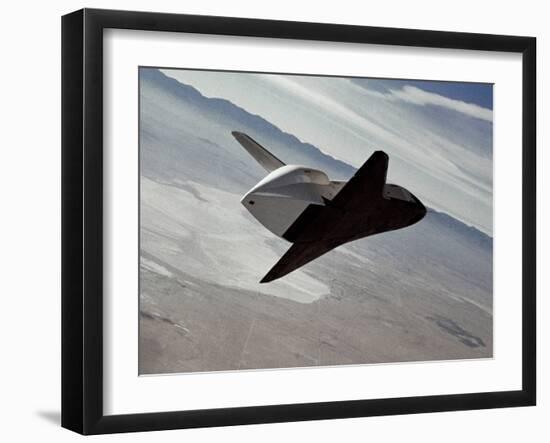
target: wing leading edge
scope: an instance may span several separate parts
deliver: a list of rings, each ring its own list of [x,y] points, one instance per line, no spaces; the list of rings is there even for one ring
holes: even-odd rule
[[[267,283],[282,277],[319,257],[337,246],[337,244],[332,245],[328,242],[296,242],[287,251],[263,278],[259,283]]]

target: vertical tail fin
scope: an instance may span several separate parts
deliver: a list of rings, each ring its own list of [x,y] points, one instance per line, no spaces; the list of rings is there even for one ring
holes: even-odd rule
[[[263,168],[270,172],[286,165],[249,136],[241,132],[233,131],[232,134],[235,139],[246,149]]]

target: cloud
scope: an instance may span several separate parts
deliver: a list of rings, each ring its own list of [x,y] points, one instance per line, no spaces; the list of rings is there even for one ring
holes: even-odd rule
[[[166,74],[194,87],[207,96],[227,99],[251,113],[259,115],[302,141],[311,143],[326,153],[358,168],[376,148],[387,152],[391,159],[388,179],[409,188],[412,192],[435,209],[441,210],[492,235],[492,111],[467,103],[425,91],[409,85],[400,88],[388,86],[391,81],[370,80],[362,87],[345,78],[335,78],[303,76],[172,70]],[[447,112],[427,112],[427,106],[443,107]]]
[[[398,90],[390,90],[389,97],[422,106],[431,105],[443,107],[469,116],[487,121],[492,123],[493,118],[493,114],[492,110],[459,100],[452,99],[435,93],[428,92],[413,86],[407,85]]]
[[[470,151],[464,143],[456,143],[427,129],[426,123],[411,113],[399,114],[399,103],[389,94],[367,94],[382,100],[390,101],[388,109],[380,109],[380,103],[366,102],[364,88],[355,89],[346,79],[322,80],[317,84],[308,79],[296,77],[269,76],[265,79],[278,91],[284,91],[293,97],[294,103],[303,102],[307,103],[306,109],[317,109],[319,114],[326,116],[334,125],[338,125],[339,135],[344,130],[361,140],[365,146],[380,148],[391,154],[395,171],[395,160],[400,160],[401,166],[396,178],[423,190],[422,197],[436,192],[427,188],[439,182],[442,186],[456,190],[452,198],[440,197],[436,207],[442,209],[458,218],[488,230],[490,222],[485,214],[491,214],[492,189],[491,168],[491,160]],[[474,220],[465,215],[470,204],[481,199],[485,200],[483,213],[486,221]],[[355,155],[346,159],[357,167],[365,158],[365,149],[355,151]],[[330,145],[324,150],[335,157],[344,150],[341,144],[333,143],[331,148],[339,151],[331,151]],[[464,203],[457,210],[456,202],[462,199],[470,203]],[[446,98],[435,94],[428,94],[442,99]],[[455,203],[448,204],[455,198]],[[321,132],[327,137],[326,131]]]

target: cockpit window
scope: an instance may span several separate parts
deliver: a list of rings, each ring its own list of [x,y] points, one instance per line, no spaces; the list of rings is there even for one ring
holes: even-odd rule
[[[403,188],[399,186],[393,185],[386,185],[384,188],[384,198],[390,198],[397,199],[405,201],[414,201],[411,194]]]

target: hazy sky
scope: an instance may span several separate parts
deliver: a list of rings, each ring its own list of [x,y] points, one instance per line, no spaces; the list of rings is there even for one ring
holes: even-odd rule
[[[384,150],[390,157],[388,182],[403,185],[420,198],[426,205],[445,212],[492,235],[492,101],[492,85],[443,82],[301,76],[182,70],[161,70],[167,75],[196,88],[205,96],[227,99],[251,113],[259,115],[304,142],[312,143],[324,152],[357,167],[361,166],[374,150]]]

